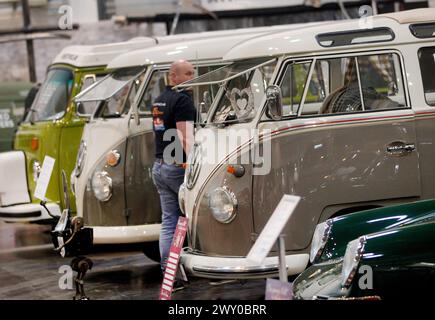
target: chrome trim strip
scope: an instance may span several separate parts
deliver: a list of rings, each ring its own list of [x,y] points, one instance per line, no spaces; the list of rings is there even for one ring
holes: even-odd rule
[[[242,266],[238,267],[216,267],[198,266],[194,266],[193,269],[194,271],[203,273],[222,274],[242,274],[247,273],[251,274],[256,273],[265,273],[278,272],[279,267],[277,263],[272,265],[262,266],[246,267]]]

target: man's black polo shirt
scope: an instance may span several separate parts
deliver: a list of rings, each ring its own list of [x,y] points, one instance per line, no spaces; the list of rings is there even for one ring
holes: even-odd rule
[[[152,108],[153,122],[153,129],[155,133],[156,158],[163,158],[164,149],[174,141],[174,137],[177,145],[182,148],[177,134],[168,141],[164,141],[164,135],[167,130],[172,129],[176,129],[176,123],[186,121],[195,121],[196,111],[191,97],[186,91],[179,92],[175,91],[168,85],[165,90],[155,101]],[[183,162],[186,162],[186,156],[183,150]],[[172,157],[176,156],[174,149],[172,152]],[[169,162],[169,159],[165,159],[166,162]]]

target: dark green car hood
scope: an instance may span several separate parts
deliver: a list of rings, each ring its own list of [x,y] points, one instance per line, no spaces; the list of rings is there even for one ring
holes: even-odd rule
[[[364,235],[385,231],[389,231],[407,225],[407,226],[419,223],[426,220],[435,220],[435,199],[420,201],[394,206],[363,211],[332,219],[332,225],[330,230],[329,237],[321,256],[314,262],[318,263],[332,259],[336,259],[344,256],[347,244],[350,241]]]
[[[433,297],[433,288],[435,288],[435,220],[417,222],[410,225],[401,226],[362,236],[364,240],[364,250],[355,275],[348,289],[343,289],[341,285],[343,279],[341,274],[344,260],[340,259],[329,260],[311,266],[296,279],[293,285],[295,298],[300,299],[312,299],[316,297],[333,298],[355,298],[371,296],[378,296],[382,298],[391,298],[395,299],[406,297],[413,298],[426,297]],[[362,265],[372,271],[372,289],[360,288],[360,277],[366,276],[361,270]]]

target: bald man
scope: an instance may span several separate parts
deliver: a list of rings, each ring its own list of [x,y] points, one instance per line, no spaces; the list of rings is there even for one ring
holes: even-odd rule
[[[184,60],[174,61],[170,68],[169,75],[169,84],[164,91],[155,101],[152,108],[153,120],[153,128],[155,133],[156,159],[153,168],[153,180],[159,193],[162,212],[162,224],[159,242],[162,272],[164,270],[175,230],[179,217],[182,213],[179,207],[178,200],[178,194],[180,186],[184,180],[186,156],[189,151],[193,141],[193,129],[196,112],[192,99],[187,92],[176,92],[173,87],[194,77],[194,69],[191,63]]]

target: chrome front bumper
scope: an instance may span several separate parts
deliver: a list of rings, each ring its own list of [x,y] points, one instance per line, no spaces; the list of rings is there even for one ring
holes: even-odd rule
[[[150,224],[146,225],[124,226],[115,226],[111,227],[105,226],[88,226],[93,229],[93,244],[121,244],[138,243],[154,241],[158,241],[160,233],[161,225],[159,224]]]
[[[32,203],[17,205],[10,206],[0,207],[0,220],[8,222],[32,222],[46,220],[52,220],[52,218],[44,208],[40,204]],[[52,215],[61,217],[61,210],[58,204],[54,203],[47,203],[46,206]]]
[[[264,278],[278,274],[278,257],[267,257],[262,265],[257,265],[243,257],[214,257],[192,253],[186,248],[182,251],[181,258],[181,263],[188,274],[199,277],[222,279],[236,279],[259,278]],[[295,254],[286,256],[287,271],[288,275],[293,275],[301,273],[307,266],[309,258],[309,254]]]

